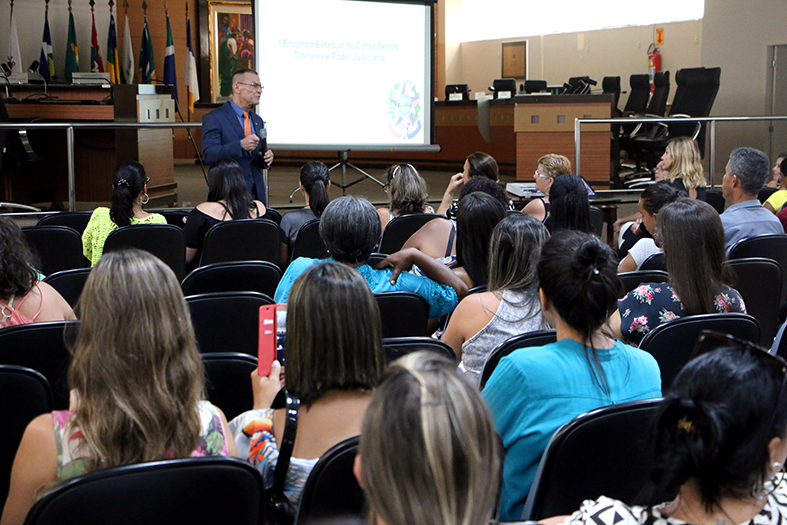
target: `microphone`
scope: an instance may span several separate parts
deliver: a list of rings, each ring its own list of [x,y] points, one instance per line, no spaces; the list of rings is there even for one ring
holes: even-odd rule
[[[257,130],[257,133],[260,139],[260,145],[261,147],[260,152],[261,156],[268,150],[267,143],[267,128],[266,130],[264,122],[262,128]],[[266,170],[270,167],[268,165],[263,158],[261,162],[261,167]]]

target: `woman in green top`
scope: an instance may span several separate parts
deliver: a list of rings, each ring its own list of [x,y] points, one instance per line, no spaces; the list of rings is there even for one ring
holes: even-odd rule
[[[120,164],[116,169],[113,175],[113,193],[110,208],[102,207],[95,209],[85,230],[82,237],[84,255],[91,261],[91,266],[95,266],[102,255],[105,241],[110,232],[119,227],[128,225],[145,223],[152,224],[167,224],[166,220],[161,214],[143,212],[142,205],[147,203],[149,199],[146,186],[150,179],[146,175],[144,167],[136,161],[127,161]]]

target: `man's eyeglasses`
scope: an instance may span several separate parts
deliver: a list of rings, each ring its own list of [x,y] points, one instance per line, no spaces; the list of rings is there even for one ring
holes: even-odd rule
[[[244,82],[240,81],[242,82],[236,82],[236,83],[245,85],[250,87],[254,90],[255,90],[259,89],[260,91],[264,91],[264,86],[258,83]]]

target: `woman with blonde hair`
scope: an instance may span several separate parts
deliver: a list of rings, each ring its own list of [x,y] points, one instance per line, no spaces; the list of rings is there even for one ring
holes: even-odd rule
[[[386,171],[387,181],[386,190],[390,199],[390,206],[377,209],[381,221],[383,231],[391,219],[399,216],[424,213],[433,213],[433,209],[427,203],[428,196],[426,183],[414,167],[406,163],[391,165]]]
[[[703,171],[700,152],[696,142],[689,137],[677,137],[670,140],[661,159],[664,168],[668,170],[667,179],[677,189],[685,191],[693,199],[705,200],[707,183]]]
[[[177,280],[171,269],[151,254],[137,250],[122,250],[105,255],[90,274],[78,304],[82,321],[73,351],[68,380],[72,389],[70,409],[36,417],[27,427],[14,462],[8,499],[2,517],[2,525],[21,523],[41,492],[55,483],[80,474],[105,468],[171,458],[237,454],[223,413],[205,400],[204,371],[187,308]]]
[[[354,471],[364,491],[373,516],[371,523],[391,525],[485,525],[492,518],[496,506],[501,464],[499,440],[492,424],[488,410],[477,391],[457,374],[455,364],[447,359],[429,352],[416,352],[401,358],[390,366],[367,411]]]
[[[566,156],[555,154],[548,154],[541,157],[538,161],[534,177],[536,188],[540,192],[545,196],[542,198],[536,198],[532,200],[524,207],[523,212],[532,216],[541,221],[545,220],[549,212],[549,192],[552,185],[559,176],[573,173],[570,160]]]

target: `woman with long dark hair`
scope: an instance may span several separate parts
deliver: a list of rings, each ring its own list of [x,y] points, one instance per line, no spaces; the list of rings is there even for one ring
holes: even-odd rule
[[[460,198],[457,219],[456,249],[457,257],[457,266],[455,273],[467,284],[468,288],[486,285],[488,280],[489,242],[492,232],[499,222],[505,218],[506,212],[505,208],[501,202],[488,194],[481,192],[474,192]]]
[[[120,164],[116,169],[113,175],[113,192],[110,208],[100,207],[95,209],[82,236],[83,252],[86,258],[91,262],[94,267],[103,254],[104,243],[110,232],[119,227],[135,224],[166,224],[166,219],[160,214],[145,212],[141,207],[148,202],[147,185],[150,179],[146,176],[145,167],[135,161],[127,161]]]
[[[590,210],[587,187],[584,181],[581,177],[569,174],[558,177],[550,187],[550,209],[551,231],[574,230],[589,233],[593,233],[590,217]]]
[[[299,189],[305,201],[305,207],[285,214],[282,219],[280,226],[282,231],[283,250],[292,247],[302,226],[309,221],[320,217],[330,201],[328,191],[331,185],[330,180],[330,174],[325,164],[314,160],[303,165],[300,171],[300,180]],[[288,260],[286,253],[282,260]]]

